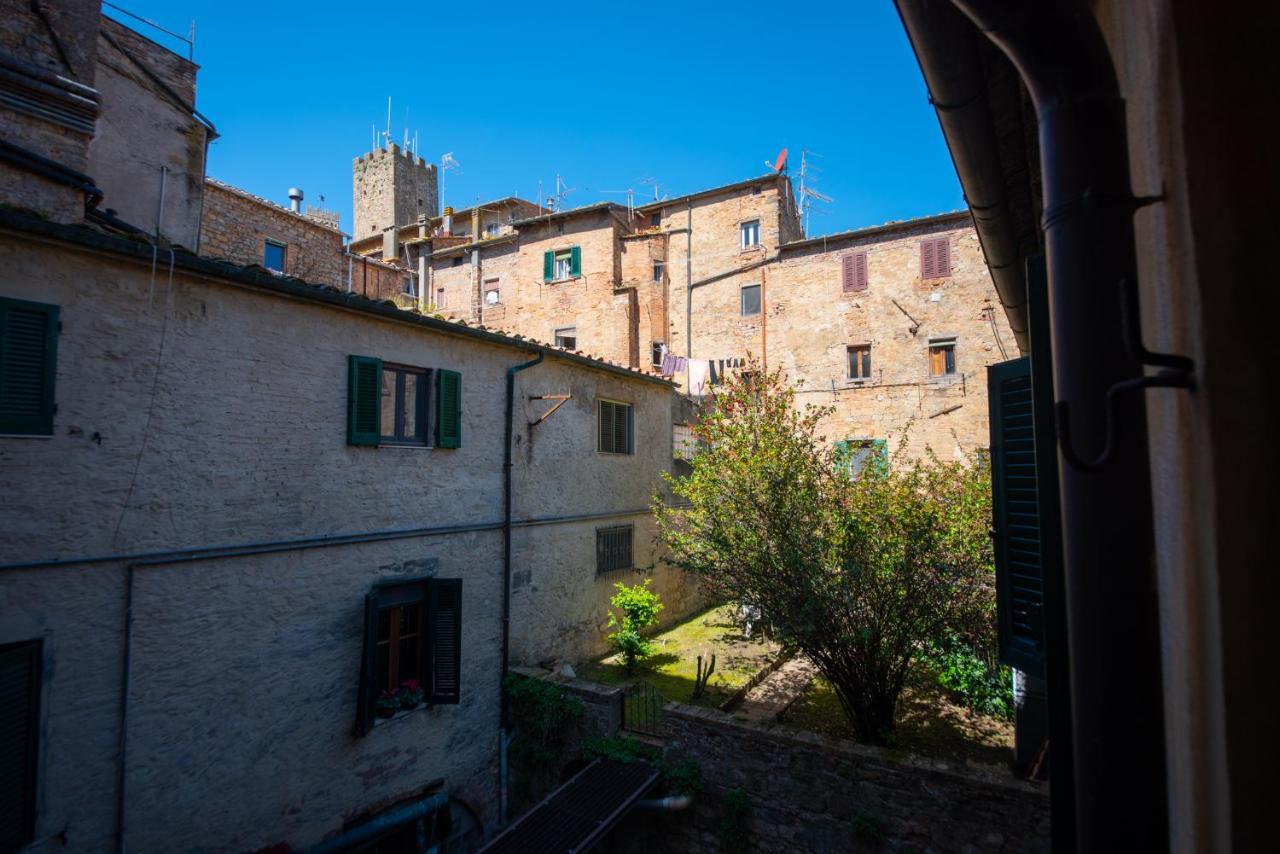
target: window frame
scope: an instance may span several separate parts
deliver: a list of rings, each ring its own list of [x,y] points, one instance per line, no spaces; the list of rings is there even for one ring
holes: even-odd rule
[[[556,282],[567,281],[572,278],[572,248],[567,248],[560,250],[553,250],[552,259],[552,277],[551,281]],[[563,275],[561,267],[563,261]]]
[[[855,478],[863,472],[870,465],[875,465],[881,467],[887,472],[889,464],[889,458],[887,440],[872,438],[855,438],[835,442],[837,452],[847,454],[843,464],[847,474],[851,477]],[[855,471],[854,461],[861,458],[862,462]],[[869,452],[859,458],[858,454],[861,450]]]
[[[740,232],[740,249],[744,251],[756,249],[762,246],[762,236],[761,221],[758,217],[754,219],[741,221],[739,224]],[[749,235],[753,237],[753,242],[748,242]]]
[[[263,268],[284,274],[287,269],[288,251],[288,247],[287,243],[271,238],[264,238],[263,253]],[[269,249],[279,249],[280,255],[280,268],[270,266],[267,255]]]
[[[634,548],[634,537],[635,527],[634,523],[626,523],[595,528],[596,540],[596,577],[616,572],[635,571]],[[620,535],[625,533],[626,553],[626,559],[614,565],[605,565],[608,556],[607,539],[610,535]]]
[[[497,306],[502,304],[501,288],[501,277],[492,277],[487,279],[482,279],[482,293],[483,305],[487,307]],[[496,299],[490,302],[488,296],[491,292],[497,295]]]
[[[957,350],[958,336],[936,336],[930,338],[927,343],[928,361],[928,375],[931,379],[944,380],[959,377]],[[936,351],[943,351],[943,372],[934,373],[934,355]]]
[[[656,283],[662,283],[665,279],[665,272],[666,264],[665,260],[653,259],[653,276],[652,281]]]
[[[759,282],[740,286],[740,317],[758,317],[762,312],[762,286]],[[756,306],[754,312],[747,312],[746,300],[747,292],[754,289]]]
[[[552,339],[554,346],[560,347],[567,350],[573,351],[577,350],[577,329],[575,324],[574,326],[558,327],[553,329],[553,335]],[[561,343],[562,338],[572,342],[573,343]],[[570,335],[561,335],[566,332],[572,333]]]
[[[873,378],[872,369],[872,343],[860,343],[846,345],[846,381],[860,383],[870,382]],[[860,358],[857,363],[859,367],[859,372],[855,373],[854,369],[855,361],[855,354],[860,354]]]
[[[596,446],[597,453],[615,456],[633,456],[635,452],[635,409],[634,404],[602,397],[597,397],[595,433],[597,441]],[[616,419],[617,407],[625,407],[627,422],[626,434],[627,446],[625,450],[617,450],[614,441],[616,437],[616,420],[611,423],[611,428],[609,432],[611,448],[603,447],[602,425],[604,418],[604,410],[606,405],[614,407],[612,418]]]
[[[661,368],[664,360],[664,352],[665,342],[660,340],[655,340],[651,342],[651,366],[657,368]]]
[[[392,391],[394,398],[394,422],[391,434],[386,433],[387,425],[380,424],[379,445],[415,447],[432,447],[432,421],[434,398],[433,389],[436,370],[389,362],[383,362],[380,377],[379,391],[381,404],[384,378],[389,371],[396,375],[395,385]],[[418,377],[419,387],[417,393],[415,418],[422,438],[403,436],[404,416],[403,399],[408,376]]]

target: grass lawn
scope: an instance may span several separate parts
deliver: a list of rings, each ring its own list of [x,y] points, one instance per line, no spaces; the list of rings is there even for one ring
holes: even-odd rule
[[[626,674],[618,656],[610,656],[579,669],[579,675],[586,679],[606,684],[624,684],[642,680],[650,683],[668,700],[715,707],[776,658],[779,651],[777,644],[762,639],[745,637],[729,618],[735,605],[724,605],[709,609],[654,637],[655,654],[638,665],[634,674]],[[696,700],[691,700],[697,669],[697,657],[701,654],[706,664],[713,652],[717,656],[716,668],[703,695]]]
[[[899,700],[894,745],[896,749],[924,756],[972,765],[1007,767],[1012,761],[1014,730],[1013,721],[976,713],[958,704],[924,671],[914,673]],[[785,714],[782,721],[785,725],[835,737],[853,739],[854,735],[830,683],[819,676]]]

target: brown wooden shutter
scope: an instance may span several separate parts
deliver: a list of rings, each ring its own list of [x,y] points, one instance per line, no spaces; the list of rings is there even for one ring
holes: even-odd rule
[[[933,241],[926,239],[921,241],[920,246],[920,277],[923,279],[930,279],[936,277],[935,273],[936,269],[935,248]]]
[[[950,250],[950,243],[949,238],[944,237],[935,240],[935,278],[942,278],[951,276]]]
[[[930,350],[930,374],[936,376],[941,375],[945,373],[945,348],[941,347],[932,347]]]
[[[427,615],[429,654],[429,678],[426,701],[433,704],[455,704],[460,703],[462,579],[432,579],[427,582]]]
[[[865,291],[868,287],[867,264],[867,252],[859,252],[854,255],[854,291]]]
[[[0,851],[17,851],[34,837],[42,652],[44,642],[37,640],[0,646]]]
[[[843,291],[848,292],[856,290],[856,267],[855,256],[852,254],[846,254],[841,258],[842,266],[842,287]]]

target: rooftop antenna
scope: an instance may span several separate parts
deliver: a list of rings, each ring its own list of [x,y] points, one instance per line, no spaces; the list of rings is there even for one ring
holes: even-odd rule
[[[649,176],[639,180],[639,184],[651,184],[653,187],[654,197],[654,201],[659,201],[659,183],[655,177]]]
[[[576,189],[565,185],[561,175],[557,172],[556,177],[556,192],[552,195],[548,197],[548,206],[553,210],[562,210],[564,201],[570,193]]]
[[[808,235],[814,200],[832,204],[835,200],[814,189],[811,185],[816,182],[816,176],[809,173],[822,173],[820,168],[808,162],[810,156],[821,158],[820,154],[802,149],[802,153],[799,188],[797,195],[797,213],[802,218],[804,234]]]
[[[388,99],[386,128],[384,133],[385,147],[389,148],[391,143],[391,121],[392,99],[389,95]]]
[[[628,188],[624,190],[605,190],[599,191],[603,194],[625,194],[627,198],[628,219],[633,218],[635,205],[634,201],[635,189]]]
[[[441,210],[444,206],[445,190],[445,175],[449,170],[458,168],[461,166],[454,157],[452,152],[448,152],[441,155],[440,182],[440,198]]]

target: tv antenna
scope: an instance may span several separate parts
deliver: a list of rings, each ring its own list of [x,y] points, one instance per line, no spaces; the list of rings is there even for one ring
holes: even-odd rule
[[[564,201],[576,188],[566,186],[561,175],[557,172],[555,180],[555,192],[548,196],[547,204],[548,208],[554,211],[563,210],[563,205]]]
[[[441,155],[439,180],[440,188],[440,205],[442,210],[444,206],[445,190],[445,177],[447,172],[451,170],[460,168],[460,164],[454,157],[452,152],[447,152]]]
[[[655,202],[660,200],[659,195],[659,182],[655,177],[649,176],[639,180],[638,183],[642,185],[648,184],[653,186],[653,199]]]
[[[626,195],[627,199],[628,217],[629,221],[633,217],[634,213],[635,202],[634,198],[635,194],[635,190],[631,188],[623,190],[604,190],[598,191],[604,194],[613,194]]]
[[[823,170],[808,161],[810,157],[822,158],[822,155],[806,150],[802,150],[799,180],[799,189],[797,193],[797,212],[802,220],[804,234],[808,236],[810,229],[810,221],[815,201],[822,203],[833,203],[834,199],[813,188],[812,184],[816,183],[817,175]],[[819,213],[824,213],[820,208]]]

